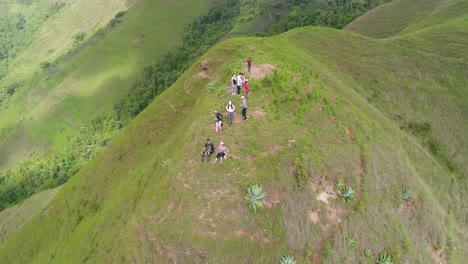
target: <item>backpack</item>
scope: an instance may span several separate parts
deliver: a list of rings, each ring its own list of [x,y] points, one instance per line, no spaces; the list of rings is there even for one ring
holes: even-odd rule
[[[222,114],[218,112],[216,115],[217,120],[219,121],[223,121],[223,119]]]

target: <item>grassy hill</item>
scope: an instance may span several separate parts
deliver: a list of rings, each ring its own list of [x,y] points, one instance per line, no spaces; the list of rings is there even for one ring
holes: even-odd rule
[[[466,62],[468,58],[465,29],[468,25],[468,17],[464,11],[468,9],[467,1],[446,1],[435,8],[430,15],[410,26],[399,35],[386,39],[385,44],[400,48],[392,55],[398,58],[394,62],[382,60],[374,70],[366,72],[366,79],[357,80],[363,94],[390,118],[395,120],[405,129],[419,137],[435,156],[453,172],[460,176],[468,174],[467,161],[464,157],[468,154],[468,143],[464,135],[467,128],[466,115],[468,110],[464,98],[468,93],[466,87],[468,67]],[[345,66],[340,62],[344,57],[337,58],[335,53],[322,56],[327,62],[334,61],[334,66],[350,80],[356,79],[368,57],[379,58],[382,51],[368,45],[369,50],[357,53],[355,57],[346,57],[346,61],[353,61]],[[392,73],[389,77],[387,69],[389,65],[394,68],[397,64],[405,68],[413,68],[399,74]],[[362,23],[358,21],[347,27],[348,30],[362,33],[352,25]],[[358,43],[346,42],[350,49],[359,49]],[[414,83],[413,79],[424,78],[424,83]],[[387,80],[383,83],[379,81],[384,75]],[[381,15],[390,19],[391,14]],[[379,23],[368,21],[373,26]],[[324,43],[321,45],[329,45],[332,43]],[[444,74],[447,70],[451,74]],[[362,21],[368,18],[364,17]]]
[[[385,253],[391,254],[394,263],[461,263],[467,256],[467,215],[465,167],[466,163],[465,114],[466,72],[465,47],[459,43],[467,29],[465,14],[413,33],[386,40],[373,39],[350,32],[321,28],[303,28],[270,38],[235,38],[217,45],[199,60],[208,60],[208,70],[202,70],[194,64],[173,86],[162,94],[117,137],[102,154],[82,170],[64,186],[47,208],[0,246],[1,263],[161,262],[166,263],[276,263],[284,254],[292,254],[299,262],[326,263],[373,263]],[[240,99],[228,93],[229,75],[244,68],[246,56],[254,58],[254,75],[250,76],[249,121],[240,121]],[[231,152],[222,164],[200,163],[199,152],[207,137],[224,142]],[[233,127],[225,126],[220,134],[214,136],[213,109],[223,109],[230,99],[238,109]],[[255,213],[249,211],[244,196],[249,185],[259,183],[265,192],[264,208]],[[428,38],[442,27],[447,36],[438,43],[446,49],[436,54]],[[353,188],[356,194],[348,203],[339,197],[342,184]],[[406,188],[413,195],[405,201],[402,194]],[[277,69],[270,72],[264,64],[272,65]],[[426,43],[420,51],[417,44]]]
[[[31,197],[31,198],[20,204],[4,210],[0,212],[0,243],[6,240],[19,228],[25,223],[29,221],[46,207],[59,191],[61,187],[57,187],[57,188],[44,191]]]
[[[16,86],[15,94],[2,102],[2,113],[0,117],[0,168],[5,169],[10,168],[24,160],[37,158],[45,153],[61,149],[69,136],[75,134],[81,126],[102,115],[111,111],[114,104],[126,94],[145,66],[152,65],[162,55],[180,42],[184,25],[206,9],[207,0],[194,1],[160,2],[154,3],[150,1],[125,2],[115,1],[72,1],[64,5],[59,12],[45,22],[32,37],[30,45],[11,64],[9,73],[2,81],[1,87],[5,89],[12,85]],[[112,26],[107,24],[120,11],[125,9],[133,2],[132,8]],[[84,41],[77,41],[76,36],[84,33]],[[104,26],[108,27],[95,33]]]
[[[460,0],[418,0],[412,1],[400,0],[396,0],[376,8],[346,26],[345,29],[351,31],[367,36],[377,38],[386,38],[418,31],[442,23],[446,23],[448,19],[464,15],[467,5],[466,1]]]
[[[124,125],[149,104],[154,96],[174,82],[181,73],[198,57],[220,38],[244,32],[266,32],[271,23],[279,23],[283,26],[291,27],[310,24],[322,24],[325,19],[337,27],[385,0],[367,0],[356,6],[345,3],[335,6],[329,3],[322,5],[315,1],[304,3],[290,3],[285,10],[282,1],[269,2],[265,1],[219,1],[212,3],[206,12],[184,28],[182,45],[163,56],[159,62],[143,69],[134,66],[133,57],[138,57],[138,52],[142,52],[149,61],[154,59],[148,55],[155,46],[146,46],[146,32],[154,31],[155,27],[143,27],[151,30],[135,30],[132,23],[128,24],[137,14],[151,10],[141,3],[132,7],[136,12],[118,12],[105,28],[86,39],[86,32],[80,31],[73,36],[74,48],[65,55],[53,61],[45,60],[40,63],[41,71],[33,78],[34,88],[28,90],[25,76],[21,79],[22,85],[17,82],[5,83],[6,91],[0,99],[6,114],[3,121],[13,123],[2,128],[7,137],[0,145],[0,153],[4,152],[0,159],[0,210],[17,203],[37,192],[63,184],[70,177],[88,160],[93,158]],[[57,23],[49,22],[64,13],[70,13],[67,4],[47,1],[30,1],[12,5],[12,9],[25,9],[21,14],[8,14],[1,22],[0,46],[6,47],[9,42],[17,42],[21,44],[14,49],[6,49],[7,59],[3,58],[0,67],[0,78],[2,78],[2,65],[22,52],[32,39],[31,34],[38,30],[45,23],[55,32]],[[33,60],[26,61],[23,68],[35,68],[42,50],[39,46]],[[308,10],[319,4],[315,12],[326,14],[318,20],[308,20]],[[127,47],[128,39],[138,39],[137,51]],[[295,15],[301,17],[300,22],[288,17],[298,10],[302,11]],[[152,21],[144,19],[137,22],[143,25]],[[157,16],[155,21],[165,20],[166,16]],[[11,77],[18,67],[14,67],[7,77]],[[31,11],[46,9],[44,14]],[[331,18],[334,9],[337,13],[336,18]],[[13,41],[7,37],[15,32]],[[98,3],[98,10],[106,9]],[[76,15],[69,15],[70,19],[77,19]],[[168,12],[169,20],[175,15]],[[282,17],[289,19],[274,22]],[[24,14],[36,14],[24,18]],[[38,3],[48,8],[39,8]],[[111,42],[118,39],[118,45]],[[125,67],[137,71],[127,71]],[[96,87],[105,91],[95,91]],[[34,41],[31,46],[38,47]],[[47,53],[55,52],[51,48]],[[119,35],[112,37],[116,31]],[[18,117],[20,111],[23,119]]]

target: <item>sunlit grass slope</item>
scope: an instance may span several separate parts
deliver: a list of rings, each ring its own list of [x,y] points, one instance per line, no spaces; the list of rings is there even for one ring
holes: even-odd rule
[[[349,24],[345,29],[351,31],[367,36],[377,38],[385,38],[412,32],[423,29],[431,25],[447,22],[447,18],[455,17],[466,14],[466,10],[468,3],[464,0],[396,0],[378,7],[356,20]]]
[[[231,39],[213,48],[201,60],[208,60],[208,68],[205,72],[194,65],[170,88],[163,93],[118,136],[101,155],[69,181],[43,213],[19,230],[0,247],[0,263],[101,263],[277,263],[284,254],[292,254],[299,262],[328,263],[374,263],[380,254],[388,252],[396,263],[434,263],[438,261],[458,263],[466,257],[466,211],[465,186],[412,135],[401,129],[399,124],[371,104],[361,93],[360,81],[386,61],[385,75],[378,78],[378,82],[392,82],[390,77],[408,73],[421,77],[411,79],[413,83],[424,85],[426,76],[404,60],[407,49],[336,30],[320,28],[302,28],[276,37]],[[264,78],[249,78],[251,92],[248,103],[249,121],[240,121],[240,99],[228,92],[231,73],[243,69],[247,55],[254,58],[255,66],[272,63],[277,69]],[[324,56],[341,56],[343,64],[354,63],[345,56],[376,49],[380,57],[367,56],[367,67],[356,73],[355,81],[331,61],[323,60]],[[199,152],[208,136],[216,143],[223,141],[231,151],[223,164],[200,163]],[[223,109],[230,99],[237,107],[236,119],[232,128],[225,124],[222,133],[214,136],[213,109]],[[249,211],[245,200],[246,188],[253,183],[259,183],[266,192],[265,207],[255,214]],[[357,192],[349,203],[337,198],[334,184],[338,181],[352,187]],[[448,63],[444,75],[466,84],[456,67]],[[406,203],[401,196],[405,188],[411,189],[413,197]],[[411,59],[424,66],[428,56],[419,55]]]
[[[142,0],[134,3],[116,26],[108,28],[92,38],[89,43],[77,49],[63,57],[64,53],[69,51],[75,34],[81,31],[90,36],[109,21],[118,11],[124,8],[120,1],[77,1],[67,4],[55,18],[48,20],[37,35],[32,45],[15,62],[14,70],[4,82],[17,81],[20,87],[0,116],[0,160],[0,166],[6,168],[24,159],[32,158],[46,151],[61,148],[68,135],[73,134],[83,123],[112,110],[113,105],[125,95],[144,67],[155,63],[161,55],[179,43],[184,25],[204,11],[208,1],[203,0],[189,1],[152,1]],[[44,62],[54,63],[57,58],[58,65],[53,65],[53,71],[40,69],[40,65]],[[95,19],[100,18],[99,22],[91,23]],[[112,11],[104,14],[102,10]]]
[[[356,83],[357,90],[391,119],[395,120],[402,128],[416,135],[442,163],[461,178],[468,173],[468,143],[466,132],[468,128],[467,115],[468,111],[466,98],[468,91],[466,84],[468,80],[468,44],[466,36],[468,32],[468,3],[464,1],[445,1],[429,16],[414,26],[428,25],[416,31],[411,31],[383,41],[363,41],[357,36],[338,37],[340,42],[332,42],[324,38],[316,38],[308,44],[300,45],[307,46],[317,59],[328,65],[332,71],[351,84]],[[371,17],[374,10],[362,18]],[[396,72],[390,70],[397,67],[402,70]],[[387,14],[389,19],[393,16]],[[334,46],[333,50],[328,48]]]
[[[53,199],[60,189],[60,187],[56,187],[58,188],[48,190],[35,195],[31,197],[27,200],[22,203],[12,207],[0,212],[0,243],[3,243],[10,236],[20,227],[25,223],[31,220],[37,213],[42,211],[50,202]]]
[[[4,170],[22,160],[29,158],[34,151],[39,153],[45,150],[45,145],[50,143],[35,139],[30,135],[30,130],[26,129],[26,124],[21,124],[33,110],[31,109],[45,96],[33,91],[37,88],[36,83],[45,76],[40,67],[43,62],[53,62],[71,49],[76,34],[82,32],[89,36],[105,25],[119,11],[128,8],[117,1],[91,1],[87,0],[75,1],[60,1],[63,4],[59,11],[51,16],[43,19],[39,29],[34,33],[28,41],[29,46],[13,60],[9,62],[9,71],[0,83],[0,91],[5,94],[8,87],[15,87],[16,93],[8,101],[3,101],[0,116],[0,170]],[[49,8],[57,2],[49,0],[34,0],[32,1],[13,2],[2,3],[5,12],[18,13],[23,14],[27,22],[35,15]],[[38,99],[34,100],[27,100],[28,96]]]

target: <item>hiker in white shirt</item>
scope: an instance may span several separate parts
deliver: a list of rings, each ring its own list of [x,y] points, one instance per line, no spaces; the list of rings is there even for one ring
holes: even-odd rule
[[[241,87],[243,87],[244,82],[245,78],[244,78],[242,73],[239,73],[238,77],[237,75],[237,95],[240,96]]]
[[[226,109],[228,113],[229,126],[233,125],[232,124],[234,111],[235,111],[235,107],[230,100],[229,102],[226,106]]]

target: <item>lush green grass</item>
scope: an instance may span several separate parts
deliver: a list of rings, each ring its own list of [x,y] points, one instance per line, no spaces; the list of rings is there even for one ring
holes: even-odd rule
[[[8,145],[13,144],[17,148],[1,147],[0,151],[2,158],[0,162],[0,169],[4,170],[29,157],[23,153],[44,151],[44,143],[51,143],[35,139],[30,134],[33,130],[24,131],[21,141],[17,139],[16,132],[19,126],[23,128],[30,125],[21,121],[31,121],[31,115],[39,115],[50,110],[55,103],[50,99],[45,103],[43,98],[53,96],[36,85],[40,78],[48,74],[41,72],[40,64],[46,61],[52,62],[70,50],[74,40],[73,36],[78,32],[86,32],[89,36],[108,22],[118,11],[127,8],[116,2],[108,2],[86,1],[61,1],[66,4],[56,13],[43,22],[33,35],[28,36],[28,48],[23,51],[13,60],[9,62],[8,74],[1,80],[0,87],[2,94],[2,110],[0,116],[0,142]],[[23,14],[27,20],[33,19],[35,14],[41,14],[43,10],[48,8],[56,1],[43,0],[23,2],[27,4],[9,4],[9,11]],[[11,86],[16,87],[14,96],[4,97],[4,92]],[[40,101],[44,102],[40,108]],[[44,122],[42,126],[48,126]],[[87,20],[82,18],[87,16]]]
[[[97,262],[179,262],[202,263],[277,262],[284,254],[293,254],[297,260],[331,263],[375,261],[382,252],[389,252],[397,263],[410,261],[426,263],[432,262],[431,249],[441,250],[454,264],[466,257],[461,249],[466,247],[464,213],[466,189],[441,161],[437,159],[416,139],[391,118],[384,105],[377,108],[367,101],[366,76],[373,76],[376,67],[390,76],[421,73],[410,63],[401,64],[409,50],[385,41],[377,41],[336,30],[318,28],[304,28],[271,38],[246,38],[229,40],[213,48],[201,60],[208,59],[207,78],[196,78],[201,70],[194,65],[169,89],[162,94],[123,131],[102,154],[65,185],[53,202],[47,215],[40,214],[0,247],[0,262],[62,263]],[[228,95],[229,75],[243,68],[246,53],[254,58],[255,65],[266,63],[275,65],[277,70],[262,80],[250,78],[249,120],[236,122],[231,128],[225,125],[222,134],[214,135],[213,108],[222,109],[229,99],[238,107],[236,119],[240,118],[239,97]],[[222,165],[200,163],[199,152],[207,136],[217,142],[224,141],[231,153]],[[250,212],[243,197],[251,183],[261,184],[267,195],[266,208],[255,214]],[[357,194],[350,202],[329,198],[327,203],[316,199],[324,190],[332,191],[335,181],[341,181],[355,189]],[[359,61],[359,55],[354,55],[360,46],[367,66],[356,69],[355,80],[345,71],[355,67],[353,60]],[[467,83],[451,63],[441,59],[448,77]],[[408,203],[402,201],[403,188],[412,188],[414,199]],[[414,57],[415,64],[422,65],[434,56],[422,54]],[[204,87],[211,81],[217,81],[218,89],[209,93]],[[415,85],[424,86],[427,75],[422,74],[420,78],[412,78]],[[356,250],[348,249],[346,238],[355,237]],[[344,69],[333,63],[335,56],[342,58],[341,64],[352,64]],[[364,248],[372,250],[370,261],[363,253]],[[392,79],[388,76],[377,81],[392,84]],[[315,212],[318,217],[317,223],[312,222],[310,215]]]
[[[111,113],[100,113],[98,117],[89,122],[83,122],[78,131],[78,135],[70,136],[71,133],[66,133],[66,141],[56,152],[32,161],[24,162],[17,169],[6,172],[0,177],[4,177],[0,183],[0,210],[22,201],[36,192],[62,184],[78,170],[81,164],[95,157],[100,149],[104,147],[113,136],[134,117],[149,105],[154,97],[159,94],[176,81],[179,75],[186,69],[203,53],[232,28],[232,21],[238,13],[238,5],[229,1],[223,1],[212,4],[207,12],[186,26],[183,35],[184,42],[171,52],[167,52],[152,67],[145,67],[142,78],[132,84],[127,94],[114,105]],[[125,12],[120,12],[109,24],[113,26],[122,23],[121,19]],[[36,131],[38,136],[43,135],[44,140],[51,140],[47,137],[52,131]],[[60,122],[49,122],[48,130],[60,128]],[[95,42],[97,38],[107,33],[103,31],[88,41]],[[70,101],[68,105],[74,105]]]
[[[464,46],[453,44],[463,40],[466,21],[463,16],[437,26],[389,40],[377,40],[342,31],[322,28],[301,28],[273,38],[249,38],[231,39],[213,48],[199,60],[208,60],[208,69],[204,72],[195,64],[169,89],[155,99],[153,103],[125,128],[106,150],[68,182],[44,212],[25,225],[0,246],[0,263],[164,262],[201,263],[276,263],[286,254],[292,254],[299,262],[330,263],[374,263],[382,252],[390,253],[395,263],[436,263],[431,251],[442,252],[442,262],[461,263],[467,256],[466,181],[463,177],[466,166],[465,111],[467,76]],[[265,63],[273,64],[278,69],[262,79],[248,77],[251,89],[247,122],[240,121],[240,99],[228,92],[230,75],[244,68],[246,55],[254,58],[255,66]],[[224,142],[231,151],[222,165],[201,163],[199,153],[207,137]],[[220,135],[214,135],[213,109],[223,109],[229,99],[237,106],[236,121],[232,127],[225,126]],[[265,208],[256,214],[250,211],[244,198],[247,187],[259,183],[266,193]],[[333,187],[338,180],[357,191],[350,203],[338,198],[322,198],[335,192]],[[432,32],[457,32],[432,45],[428,40]],[[412,190],[413,198],[406,203],[401,196],[405,187]],[[211,92],[205,86],[214,81],[219,85]],[[422,53],[417,46],[426,40]],[[356,242],[349,247],[350,236]]]
[[[25,202],[0,212],[0,243],[2,243],[6,240],[19,228],[25,223],[29,221],[46,207],[59,191],[60,187],[48,190],[40,193],[33,196]],[[47,210],[43,213],[47,214]]]
[[[430,18],[431,14],[439,8],[444,7],[445,3],[456,2],[463,2],[463,0],[450,1],[438,0],[416,0],[412,1],[402,0],[395,0],[380,6],[369,12],[347,25],[345,29],[367,36],[377,38],[385,38],[397,35],[416,25],[425,19]]]
[[[37,35],[30,48],[24,52],[12,65],[13,70],[2,83],[18,82],[21,88],[11,99],[8,106],[2,110],[0,121],[0,140],[14,143],[18,148],[1,148],[1,168],[8,168],[29,157],[23,153],[42,153],[45,142],[53,151],[62,148],[68,135],[72,134],[83,124],[103,114],[112,110],[113,105],[125,95],[144,67],[152,64],[163,54],[179,43],[184,25],[205,10],[207,0],[164,2],[140,1],[136,2],[116,27],[106,29],[91,39],[91,43],[64,57],[60,57],[71,48],[74,34],[81,31],[90,36],[109,21],[123,6],[117,1],[108,2],[82,1],[66,5],[55,18],[45,23],[42,30]],[[24,140],[15,141],[15,129],[19,126],[26,128]],[[41,70],[39,64],[46,61],[53,64],[50,70]],[[74,20],[79,21],[72,33],[69,29]],[[93,17],[84,19],[85,14]],[[191,8],[186,8],[189,1]]]
[[[466,52],[467,46],[462,41],[462,34],[459,30],[466,29],[468,24],[465,16],[441,26],[437,26],[420,34],[413,33],[406,37],[400,37],[383,42],[367,40],[360,37],[327,30],[318,30],[321,34],[312,35],[313,41],[307,43],[302,41],[310,38],[305,34],[300,34],[294,41],[304,47],[317,59],[341,80],[346,82],[348,86],[353,87],[390,118],[395,120],[403,129],[410,129],[410,133],[418,133],[410,128],[428,123],[427,133],[417,135],[426,147],[446,166],[453,172],[460,176],[468,172],[467,162],[468,146],[465,135],[468,128],[465,121],[466,115],[466,102],[465,98],[468,94],[466,89],[468,65],[465,61],[467,57]],[[428,44],[428,39],[440,32],[444,32],[445,42],[439,41],[431,41],[432,45]],[[412,42],[416,45],[423,43],[420,50],[418,46],[411,46]],[[396,72],[391,70],[398,67],[403,70]],[[454,41],[447,43],[447,38]],[[329,49],[330,45],[336,48]]]

